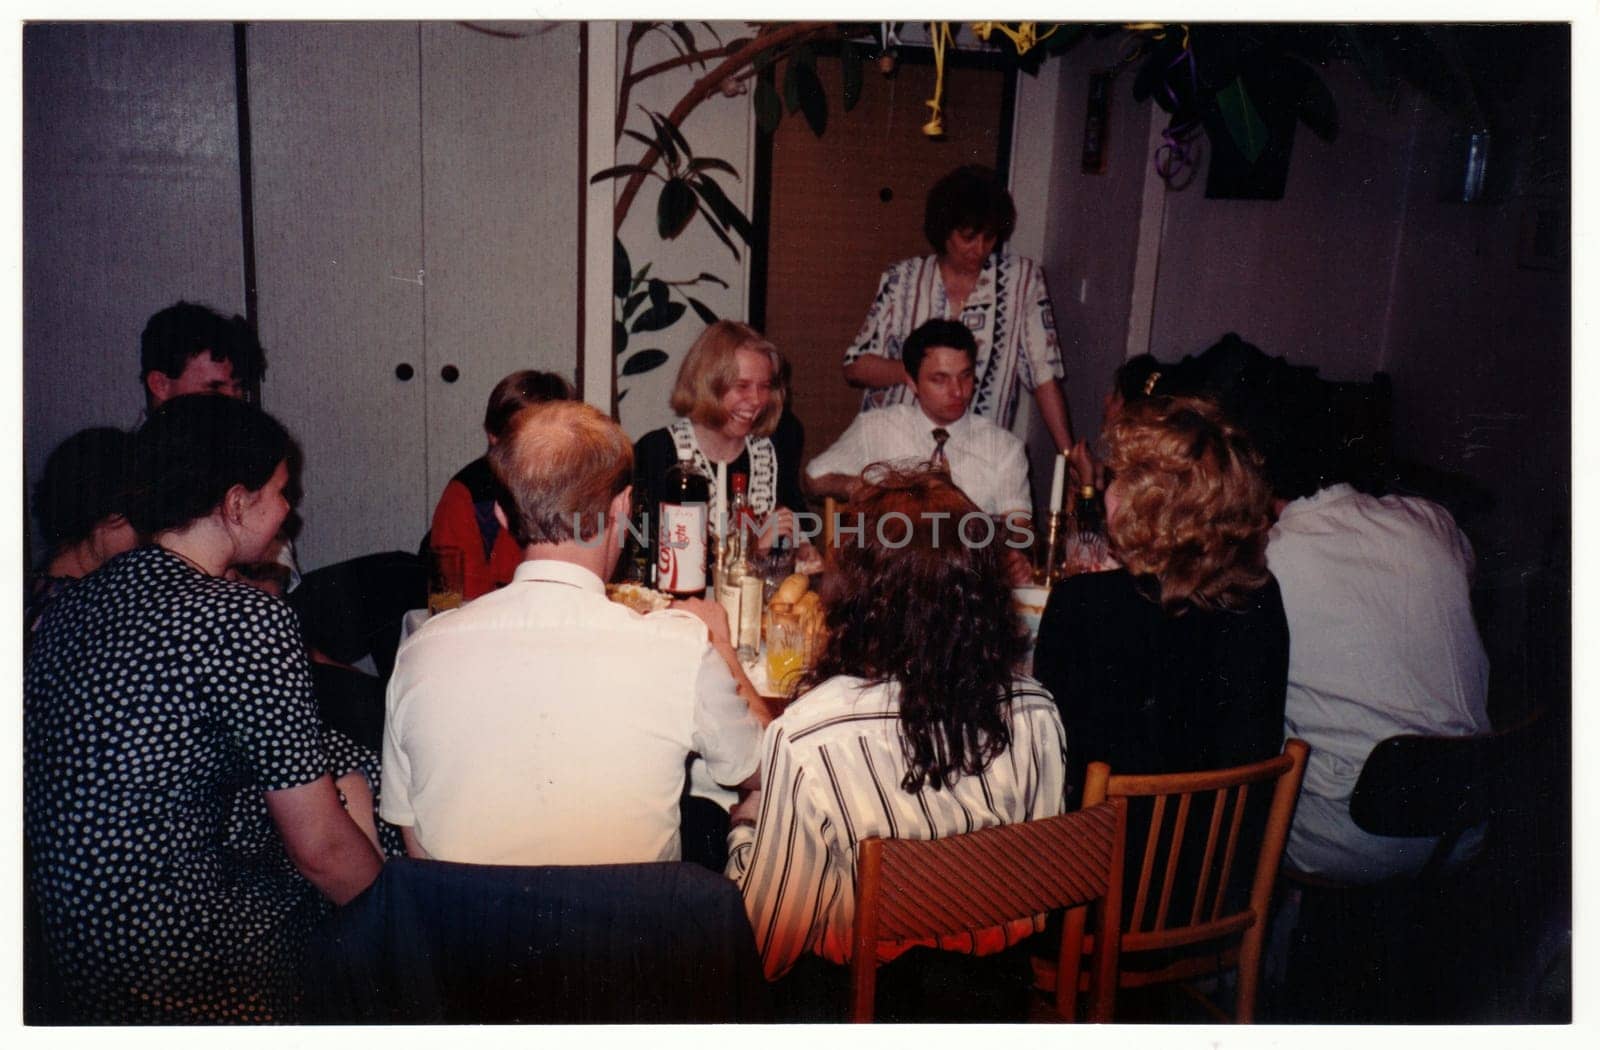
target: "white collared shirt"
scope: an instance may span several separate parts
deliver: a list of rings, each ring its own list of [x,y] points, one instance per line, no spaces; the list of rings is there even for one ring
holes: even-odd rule
[[[737,785],[755,771],[761,732],[698,618],[670,610],[643,616],[606,598],[602,581],[582,566],[538,559],[520,564],[510,585],[432,619],[401,646],[387,695],[381,815],[393,824],[412,827],[419,844],[435,859],[472,863],[533,865],[621,863],[675,860],[680,856],[679,803],[688,755],[700,753],[717,782]]]
[[[945,446],[953,482],[985,513],[1002,516],[1011,512],[1031,514],[1032,501],[1029,486],[1027,458],[1023,444],[1015,435],[970,412],[944,428],[951,434]],[[831,474],[858,475],[872,463],[885,462],[909,469],[927,465],[937,444],[932,432],[937,426],[918,405],[893,405],[871,412],[861,412],[834,444],[811,460],[805,471],[812,479]]]
[[[1268,565],[1279,583],[1290,634],[1286,735],[1306,740],[1312,746],[1286,855],[1301,870],[1352,881],[1371,881],[1420,869],[1433,840],[1374,837],[1355,826],[1348,813],[1349,798],[1371,749],[1384,738],[1398,734],[1467,735],[1490,729],[1486,706],[1488,662],[1472,616],[1469,587],[1474,555],[1447,510],[1427,500],[1401,496],[1373,497],[1341,483],[1287,504],[1269,535]]]

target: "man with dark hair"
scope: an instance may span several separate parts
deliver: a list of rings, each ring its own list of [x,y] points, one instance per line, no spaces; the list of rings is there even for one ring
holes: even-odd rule
[[[906,339],[900,351],[908,382],[916,396],[915,403],[894,405],[860,415],[832,446],[815,457],[806,468],[806,480],[812,495],[849,499],[859,489],[866,468],[879,462],[901,467],[929,466],[946,471],[957,486],[985,513],[1021,526],[1032,516],[1026,454],[1022,442],[1008,431],[969,411],[974,396],[976,348],[973,334],[957,321],[933,320],[921,324]],[[1009,565],[1018,582],[1030,572],[1028,560],[1021,550],[1010,550]]]
[[[520,865],[629,863],[677,860],[680,856],[679,805],[689,755],[700,754],[717,783],[737,786],[756,773],[760,738],[759,701],[737,661],[721,606],[696,599],[646,617],[607,599],[604,582],[616,568],[632,496],[633,448],[616,423],[583,402],[559,401],[527,407],[515,416],[488,455],[504,496],[499,513],[524,550],[512,584],[432,619],[402,645],[387,695],[382,816],[402,828],[411,854],[458,862]]]
[[[1231,334],[1181,367],[1194,369],[1186,381],[1212,395],[1251,433],[1265,459],[1278,519],[1269,536],[1267,564],[1278,581],[1290,630],[1290,656],[1285,717],[1285,735],[1305,739],[1312,748],[1285,855],[1287,862],[1299,870],[1345,882],[1368,883],[1418,872],[1432,851],[1435,840],[1373,836],[1354,825],[1348,801],[1371,749],[1386,737],[1403,734],[1469,735],[1490,729],[1486,706],[1488,662],[1472,616],[1469,587],[1474,561],[1471,546],[1446,509],[1422,497],[1369,495],[1350,484],[1325,386],[1310,369],[1291,366]]]
[[[265,371],[264,354],[255,333],[246,320],[238,315],[228,318],[203,305],[180,301],[152,315],[141,334],[141,382],[147,398],[147,407],[153,409],[171,398],[190,393],[215,393],[237,398],[250,397]]]

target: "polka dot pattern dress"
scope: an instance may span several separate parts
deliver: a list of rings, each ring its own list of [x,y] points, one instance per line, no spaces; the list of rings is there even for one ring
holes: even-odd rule
[[[158,547],[143,547],[123,555],[57,594],[40,621],[29,656],[25,689],[25,820],[47,943],[74,1017],[84,1022],[253,1022],[293,1020],[300,953],[310,928],[330,907],[293,867],[268,814],[262,792],[303,785],[334,769],[323,741],[297,618],[285,603],[246,585],[212,578]]]

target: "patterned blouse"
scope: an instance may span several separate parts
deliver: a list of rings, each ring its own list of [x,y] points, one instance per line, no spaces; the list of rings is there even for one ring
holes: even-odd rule
[[[975,396],[970,410],[1010,430],[1023,394],[1051,379],[1063,379],[1064,373],[1054,316],[1042,268],[1029,259],[1002,250],[991,254],[985,261],[977,283],[960,312],[959,319],[973,333],[977,346]],[[864,323],[844,355],[845,366],[869,352],[899,361],[903,341],[917,327],[928,320],[953,317],[935,255],[899,261],[885,271]],[[902,383],[865,391],[861,411],[912,401],[915,395]]]
[[[285,603],[250,586],[209,577],[157,546],[127,552],[55,596],[39,622],[25,677],[25,824],[45,938],[75,1019],[81,1022],[253,1022],[293,1020],[299,955],[310,927],[329,907],[293,867],[268,813],[263,792],[303,785],[362,757],[331,754],[319,724],[307,659],[295,616]]]

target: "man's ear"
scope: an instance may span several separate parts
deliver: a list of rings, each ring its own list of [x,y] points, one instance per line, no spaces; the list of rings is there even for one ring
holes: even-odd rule
[[[511,531],[506,513],[498,501],[494,501],[493,506],[494,514],[496,519],[502,528],[509,532]]]
[[[632,485],[626,487],[612,499],[609,509],[612,528],[620,528],[622,522],[630,517],[632,509]]]
[[[173,380],[158,369],[154,369],[145,375],[145,386],[153,408],[158,406],[170,397]]]

